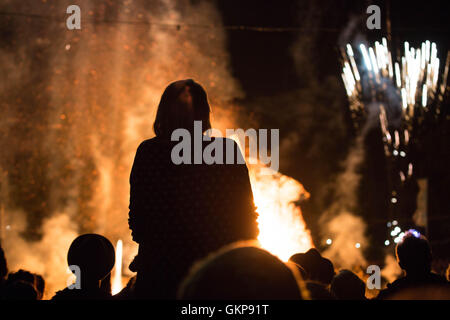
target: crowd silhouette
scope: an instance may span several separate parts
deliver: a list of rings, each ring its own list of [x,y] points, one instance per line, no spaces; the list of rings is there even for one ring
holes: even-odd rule
[[[286,263],[260,247],[256,241],[238,241],[227,245],[195,262],[186,270],[183,279],[178,283],[175,299],[184,300],[369,300],[366,296],[366,283],[352,271],[344,269],[336,271],[330,260],[323,258],[317,250],[313,248],[306,252],[293,255]],[[51,299],[56,301],[73,300],[115,300],[154,299],[168,299],[165,295],[158,296],[157,290],[141,297],[137,280],[137,276],[133,276],[119,293],[112,295],[111,290],[110,274],[115,262],[114,249],[109,239],[97,234],[85,234],[76,238],[71,245],[67,257],[68,265],[77,265],[81,268],[75,283],[57,292]],[[428,241],[425,237],[407,233],[403,239],[396,247],[397,260],[405,274],[380,291],[373,299],[382,300],[405,300],[450,299],[449,267],[445,276],[430,271],[431,253]],[[24,270],[8,273],[4,251],[0,247],[0,300],[40,300],[44,298],[45,282],[42,276]]]
[[[365,281],[351,270],[339,270],[315,248],[292,255],[287,263],[259,247],[255,240],[258,234],[257,217],[247,167],[236,161],[228,165],[226,159],[237,159],[242,156],[236,142],[225,138],[212,138],[202,144],[200,151],[192,147],[190,154],[184,156],[195,158],[197,152],[202,152],[213,143],[223,145],[223,163],[207,164],[174,164],[170,155],[175,143],[169,138],[175,129],[182,128],[193,134],[193,121],[202,121],[204,131],[210,128],[210,108],[205,90],[195,81],[188,79],[169,84],[162,96],[154,124],[155,138],[143,141],[137,150],[130,177],[129,225],[133,239],[139,246],[138,253],[128,268],[136,273],[119,294],[111,295],[111,274],[115,261],[114,247],[108,239],[98,234],[85,234],[74,239],[67,253],[67,263],[76,276],[75,282],[57,292],[51,300],[120,300],[143,299],[218,300],[263,299],[270,300],[367,300]],[[449,268],[445,276],[431,271],[432,256],[430,244],[426,238],[416,232],[407,232],[396,248],[397,261],[405,274],[379,292],[375,299],[450,299]],[[8,273],[7,255],[0,246],[0,298],[7,300],[39,300],[44,297],[45,279],[40,275],[24,270]],[[226,145],[232,145],[233,155],[228,152]]]

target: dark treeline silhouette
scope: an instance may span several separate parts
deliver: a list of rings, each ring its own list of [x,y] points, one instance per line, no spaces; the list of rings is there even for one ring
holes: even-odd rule
[[[257,219],[247,167],[237,162],[242,156],[236,143],[226,138],[212,138],[208,141],[203,141],[200,149],[201,153],[213,143],[224,146],[223,160],[228,158],[226,145],[232,145],[234,164],[174,164],[171,152],[175,144],[170,138],[173,131],[180,128],[194,134],[194,121],[201,121],[203,132],[210,128],[210,108],[205,90],[191,79],[174,82],[168,86],[162,96],[154,125],[156,137],[142,142],[137,150],[130,177],[129,225],[133,239],[139,246],[138,254],[128,268],[136,273],[121,292],[112,297],[110,275],[115,262],[114,247],[108,239],[99,234],[85,234],[74,239],[67,253],[67,263],[76,277],[75,282],[53,295],[53,300],[163,299],[202,300],[206,299],[229,300],[251,299],[316,300],[366,300],[364,281],[350,270],[335,270],[333,263],[314,248],[302,253],[296,253],[285,263],[267,251],[260,248],[255,240],[258,234]],[[377,299],[450,299],[448,279],[431,271],[432,256],[429,241],[423,236],[413,231],[406,234],[396,247],[397,260],[405,274],[379,292]],[[44,297],[45,281],[42,276],[23,270],[9,273],[5,253],[0,249],[0,299],[40,300]],[[187,157],[194,157],[198,150],[191,148]]]

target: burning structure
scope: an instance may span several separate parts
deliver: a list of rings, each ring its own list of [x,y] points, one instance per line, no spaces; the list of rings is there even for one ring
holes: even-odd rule
[[[219,28],[208,29],[189,27],[198,23],[217,24],[220,19],[213,5],[206,2],[191,4],[164,0],[151,3],[144,1],[121,1],[118,5],[107,1],[96,2],[81,0],[79,4],[84,17],[81,31],[67,31],[63,17],[59,20],[47,12],[65,12],[69,1],[35,3],[35,1],[3,2],[0,9],[11,14],[2,16],[3,28],[8,36],[4,39],[5,45],[0,48],[0,69],[7,77],[0,84],[0,91],[3,97],[0,122],[0,196],[2,245],[5,249],[11,270],[22,268],[42,274],[47,282],[47,298],[66,285],[67,251],[71,242],[77,235],[88,232],[102,233],[114,243],[119,240],[116,253],[123,252],[123,263],[116,266],[113,290],[120,288],[120,267],[126,277],[131,276],[127,267],[136,252],[136,244],[132,242],[127,222],[129,193],[128,179],[136,148],[142,140],[152,137],[151,127],[158,101],[166,84],[176,79],[191,77],[202,83],[208,92],[213,110],[213,128],[235,128],[239,115],[232,101],[243,94],[238,84],[230,74],[223,30]],[[299,208],[294,202],[308,194],[298,181],[278,173],[263,176],[258,173],[264,169],[261,165],[250,168],[252,185],[259,215],[260,241],[263,246],[285,260],[292,254],[310,248],[312,243]],[[148,21],[185,21],[183,28]],[[131,19],[137,23],[126,23]]]

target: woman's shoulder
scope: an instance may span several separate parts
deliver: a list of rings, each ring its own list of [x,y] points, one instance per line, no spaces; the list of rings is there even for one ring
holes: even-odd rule
[[[138,148],[138,151],[142,151],[147,150],[145,151],[151,150],[157,148],[166,147],[170,145],[171,144],[167,141],[163,141],[162,139],[155,137],[144,140],[144,141],[141,142]]]
[[[164,159],[167,155],[171,155],[171,151],[179,142],[161,139],[161,138],[154,137],[154,138],[147,139],[141,142],[138,148],[136,153],[141,157],[147,157],[151,156],[160,155],[156,158],[161,158],[161,155]],[[232,139],[224,137],[211,137],[208,139],[202,139],[201,145],[203,150],[209,145],[214,143],[216,148],[220,144],[220,151],[225,158],[227,154],[233,155],[234,160],[239,164],[246,163],[243,159],[242,151],[236,141]],[[190,148],[195,149],[196,142],[191,140],[187,147]]]
[[[224,137],[217,137],[210,140],[214,141],[218,144],[222,144],[222,147],[220,151],[222,152],[224,158],[223,163],[227,162],[227,164],[234,164],[238,166],[236,167],[242,167],[240,166],[245,165],[245,161],[244,157],[243,152],[241,149],[241,147],[238,142],[230,138]],[[233,159],[232,163],[228,163],[230,155],[232,158],[230,159]],[[229,166],[227,167],[231,167],[233,166]],[[227,159],[226,161],[224,160]]]
[[[229,145],[234,147],[234,148],[238,147],[238,145],[236,141],[230,138],[226,137],[211,137],[211,141],[214,141],[221,142],[225,145]],[[208,142],[207,140],[206,142]]]
[[[236,141],[230,138],[226,137],[214,137],[214,139],[217,139],[224,142],[227,142],[235,144],[236,142]]]
[[[142,149],[155,147],[166,146],[171,146],[176,143],[176,141],[164,140],[160,138],[154,137],[153,138],[147,139],[141,142],[138,148],[138,149]],[[237,147],[238,145],[236,141],[230,138],[224,137],[211,137],[210,140],[206,140],[202,139],[203,140],[202,142],[209,144],[209,143],[214,141],[221,142],[224,144],[234,145],[232,146]]]
[[[156,142],[157,144],[157,139],[158,138],[155,137],[151,138],[144,140],[140,143],[139,148],[142,148],[150,146],[155,144]]]

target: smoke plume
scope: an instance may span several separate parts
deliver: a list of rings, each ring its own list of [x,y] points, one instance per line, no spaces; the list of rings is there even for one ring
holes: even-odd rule
[[[238,83],[231,76],[224,32],[221,28],[220,16],[213,4],[208,2],[174,1],[76,1],[82,10],[81,30],[66,30],[66,8],[73,3],[69,1],[24,1],[3,1],[0,8],[4,12],[31,14],[35,17],[13,15],[2,17],[1,28],[3,35],[0,47],[0,71],[5,75],[0,85],[2,97],[0,125],[0,171],[2,175],[0,201],[5,226],[2,241],[11,271],[21,268],[43,274],[47,281],[47,298],[66,286],[66,254],[71,241],[79,234],[90,232],[102,233],[115,244],[118,239],[124,240],[124,272],[136,252],[136,245],[132,242],[127,222],[129,193],[128,179],[135,152],[140,142],[153,136],[151,127],[160,97],[167,84],[175,80],[192,78],[203,84],[209,95],[213,110],[213,122],[230,128],[234,118],[230,101],[243,95]],[[217,26],[212,28],[201,27],[202,25]]]

